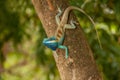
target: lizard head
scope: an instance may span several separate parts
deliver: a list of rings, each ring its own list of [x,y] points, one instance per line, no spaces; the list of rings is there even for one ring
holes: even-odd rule
[[[43,40],[43,44],[49,48],[53,50],[56,50],[58,47],[58,43],[55,38],[56,37],[49,37],[51,38],[46,38]]]

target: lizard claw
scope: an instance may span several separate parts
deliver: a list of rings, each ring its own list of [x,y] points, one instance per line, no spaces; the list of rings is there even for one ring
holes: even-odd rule
[[[62,13],[62,11],[58,5],[57,4],[58,12],[61,13]]]

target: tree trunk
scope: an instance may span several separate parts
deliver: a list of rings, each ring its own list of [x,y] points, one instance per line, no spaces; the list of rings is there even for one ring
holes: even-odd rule
[[[79,25],[80,24],[77,24],[77,28],[75,29],[70,30],[66,30],[64,43],[63,44],[67,46],[69,50],[69,58],[67,59],[65,59],[65,51],[60,49],[57,49],[56,52],[58,56],[54,56],[56,63],[57,66],[60,74],[61,80],[102,80],[102,79],[96,65],[95,61],[93,57],[93,54],[90,48],[82,30]],[[57,25],[55,20],[55,16],[58,12],[57,7],[58,6],[63,10],[65,10],[68,6],[68,2],[65,0],[32,0],[33,4],[38,15],[42,23],[48,37],[52,36],[54,35],[57,28]],[[76,21],[77,21],[73,14],[72,14],[70,19],[72,18]]]

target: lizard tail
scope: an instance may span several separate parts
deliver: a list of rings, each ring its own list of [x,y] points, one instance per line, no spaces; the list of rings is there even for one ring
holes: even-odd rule
[[[85,11],[80,8],[74,6],[70,6],[64,11],[63,18],[61,20],[61,24],[66,24],[68,19],[69,12],[72,10],[77,10],[81,12],[82,13],[87,16],[93,25],[95,29],[98,41],[101,49],[102,49],[102,47],[101,42],[99,37],[98,32],[95,26],[96,26],[94,21],[93,20]],[[65,23],[65,21],[66,21],[66,22]]]

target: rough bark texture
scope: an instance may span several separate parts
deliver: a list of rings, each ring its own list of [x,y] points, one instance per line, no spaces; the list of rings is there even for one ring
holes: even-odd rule
[[[77,23],[77,28],[73,30],[66,30],[66,32],[65,39],[63,44],[67,46],[68,46],[69,50],[69,58],[67,59],[64,58],[65,54],[64,50],[58,49],[56,50],[58,57],[54,55],[55,60],[60,74],[61,80],[102,80],[102,79],[96,65],[95,61],[93,57],[93,54],[90,48],[82,30]],[[60,6],[62,10],[65,10],[66,7],[68,7],[68,2],[65,0],[32,0],[33,4],[38,15],[42,23],[48,37],[53,36],[55,34],[55,30],[57,29],[56,21],[55,20],[55,16],[58,12],[57,10],[57,6]],[[72,17],[74,17],[73,13],[71,16]],[[75,19],[74,19],[75,21],[77,20]]]

